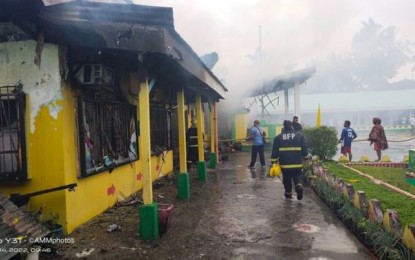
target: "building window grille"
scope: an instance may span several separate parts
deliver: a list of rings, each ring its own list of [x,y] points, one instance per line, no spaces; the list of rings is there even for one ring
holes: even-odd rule
[[[26,147],[25,138],[25,95],[21,90],[21,85],[16,86],[1,86],[0,89],[0,181],[22,181],[27,180]]]
[[[151,144],[151,150],[153,155],[158,154],[171,148],[172,141],[171,140],[171,111],[157,106],[152,106],[150,109],[150,122]]]
[[[110,172],[118,166],[130,163],[139,159],[138,149],[137,112],[137,107],[129,104],[117,102],[79,99],[78,104],[78,112],[80,144],[81,177],[84,177],[108,170]]]

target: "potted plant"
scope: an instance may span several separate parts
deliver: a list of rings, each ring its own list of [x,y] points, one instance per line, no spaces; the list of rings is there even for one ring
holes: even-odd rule
[[[48,228],[51,231],[50,236],[50,237],[55,238],[59,238],[63,236],[63,229],[62,225],[57,222],[59,218],[59,214],[55,213],[51,213],[51,218],[43,222],[44,226]]]

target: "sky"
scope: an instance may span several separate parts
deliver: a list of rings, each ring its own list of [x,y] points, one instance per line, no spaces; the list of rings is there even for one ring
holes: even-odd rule
[[[395,1],[385,0],[298,0],[292,1],[284,0],[133,0],[137,4],[173,7],[175,29],[188,43],[199,56],[216,51],[219,56],[219,61],[212,70],[229,90],[228,97],[235,97],[234,93],[239,93],[258,84],[259,79],[265,81],[275,76],[306,68],[314,60],[321,60],[333,54],[340,55],[350,52],[353,37],[362,27],[362,22],[371,19],[384,27],[395,26],[397,41],[408,41],[415,44],[414,18],[415,0],[399,0]],[[409,64],[399,69],[399,74],[390,80],[415,79],[414,64]]]

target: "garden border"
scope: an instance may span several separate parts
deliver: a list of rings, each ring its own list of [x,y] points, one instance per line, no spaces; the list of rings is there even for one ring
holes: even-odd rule
[[[350,228],[355,229],[358,236],[370,246],[380,257],[394,258],[393,256],[399,255],[398,259],[408,259],[398,254],[403,253],[409,259],[413,259],[415,254],[415,224],[409,224],[402,230],[398,212],[388,209],[383,213],[379,200],[373,199],[366,201],[365,191],[354,191],[353,185],[349,183],[345,184],[343,178],[336,178],[334,174],[329,173],[327,169],[324,168],[319,164],[313,161],[312,168],[313,177],[311,181],[311,186],[314,190],[345,223]],[[337,198],[334,202],[323,196],[327,193],[330,193]],[[390,246],[383,245],[381,237],[386,241],[390,241]],[[327,191],[328,189],[322,186],[329,186],[331,191]],[[369,175],[369,179],[376,179]],[[356,172],[358,170],[350,169]],[[322,192],[325,188],[326,192]],[[380,229],[384,230],[383,233]],[[368,176],[363,174],[367,178]]]

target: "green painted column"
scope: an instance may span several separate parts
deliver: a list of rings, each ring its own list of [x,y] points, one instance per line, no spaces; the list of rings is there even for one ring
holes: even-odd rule
[[[179,148],[179,161],[180,173],[178,177],[177,184],[177,196],[179,199],[188,200],[190,197],[190,188],[189,175],[187,167],[187,162],[186,139],[185,114],[185,100],[184,91],[182,87],[177,93],[177,108],[178,126]]]
[[[209,164],[209,168],[211,169],[215,169],[216,167],[217,161],[216,148],[218,147],[218,143],[216,133],[217,133],[216,128],[216,106],[215,102],[210,101],[212,102],[209,102],[210,114],[210,147]]]
[[[178,191],[177,195],[179,199],[188,200],[190,197],[190,188],[189,173],[185,172],[186,173],[180,173],[178,176],[178,183],[177,189],[178,187]]]
[[[209,158],[209,168],[211,169],[215,169],[217,164],[217,162],[216,157],[217,159],[216,153],[212,152],[211,151]]]
[[[150,203],[152,204],[147,204],[139,206],[139,215],[140,219],[139,226],[139,231],[140,237],[144,240],[154,240],[158,239],[159,235],[158,216],[158,208],[157,203]]]
[[[205,181],[206,179],[206,163],[203,161],[199,161],[197,164],[197,168],[198,178],[200,181]]]
[[[140,91],[139,96],[139,103],[138,110],[139,108],[140,132],[140,139],[139,144],[140,159],[142,164],[143,182],[143,204],[139,209],[139,215],[140,219],[139,230],[140,237],[144,240],[157,240],[159,235],[158,216],[158,209],[157,204],[153,202],[152,180],[151,175],[151,152],[150,148],[151,146],[150,123],[150,112],[149,87],[147,77],[145,81],[141,82],[139,87]]]

